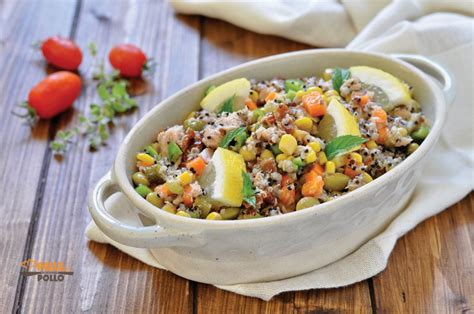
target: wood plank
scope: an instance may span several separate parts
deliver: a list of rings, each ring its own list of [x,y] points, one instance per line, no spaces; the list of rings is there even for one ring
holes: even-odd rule
[[[65,279],[63,283],[46,283],[28,279],[22,309],[26,312],[43,311],[49,313],[77,312],[81,311],[96,312],[190,312],[192,305],[192,298],[187,281],[168,272],[149,267],[109,246],[88,242],[84,235],[84,231],[90,219],[86,206],[86,197],[90,188],[111,166],[123,137],[136,121],[165,96],[197,80],[198,72],[199,37],[199,18],[189,17],[176,19],[167,2],[150,1],[146,2],[126,1],[100,1],[86,0],[82,2],[76,41],[84,48],[91,41],[97,43],[100,55],[105,55],[112,45],[122,42],[134,42],[158,62],[157,70],[152,80],[152,86],[146,94],[137,98],[141,108],[119,118],[107,146],[94,153],[90,153],[83,140],[68,153],[62,163],[52,159],[45,183],[44,198],[37,227],[38,231],[31,257],[38,260],[62,261],[73,269],[74,275]],[[81,98],[77,107],[83,112],[96,97],[91,88]],[[90,58],[86,57],[82,71],[88,78],[91,72]],[[60,127],[70,125],[63,119]],[[181,75],[184,68],[188,75]]]
[[[41,122],[32,130],[19,119],[10,114],[15,105],[26,99],[30,88],[38,83],[45,75],[45,65],[40,54],[31,48],[31,44],[54,34],[68,36],[71,29],[75,7],[75,1],[66,1],[56,2],[55,11],[48,8],[45,1],[0,1],[0,101],[3,113],[0,117],[0,147],[0,185],[0,211],[5,219],[0,219],[0,253],[2,264],[0,272],[0,305],[1,312],[7,312],[14,306],[15,294],[19,279],[19,264],[22,260],[28,239],[33,235],[34,230],[30,228],[30,220],[36,216],[35,204],[42,192],[38,187],[43,171],[42,165],[47,148],[48,133],[50,126],[50,122]],[[48,23],[48,28],[37,27]]]
[[[399,240],[391,256],[386,270],[373,279],[377,311],[384,313],[471,313],[474,309],[474,209],[474,192],[461,201],[438,215],[424,222]]]
[[[370,296],[366,282],[342,289],[316,290],[284,293],[274,298],[269,302],[265,302],[258,299],[246,297],[220,290],[212,286],[197,283],[196,304],[198,313],[283,313],[294,311],[304,311],[308,310],[341,312],[357,309],[362,313],[371,311]],[[247,61],[270,55],[309,48],[308,46],[273,36],[269,36],[253,33],[221,21],[205,18],[203,25],[203,31],[200,74],[204,77]]]

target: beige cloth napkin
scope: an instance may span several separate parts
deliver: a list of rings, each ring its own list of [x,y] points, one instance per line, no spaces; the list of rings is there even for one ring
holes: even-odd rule
[[[223,1],[218,2],[176,1],[172,3],[176,10],[181,13],[200,14],[220,18],[257,32],[275,34],[319,46],[343,46],[349,43],[347,48],[352,49],[393,53],[413,53],[427,56],[440,63],[452,73],[457,83],[457,98],[450,107],[443,133],[427,164],[422,178],[417,186],[412,199],[406,208],[391,224],[386,230],[350,255],[327,266],[299,276],[277,281],[217,287],[230,291],[267,300],[279,293],[286,291],[345,286],[372,277],[383,270],[397,239],[421,222],[460,200],[474,188],[473,73],[474,69],[472,58],[474,54],[473,38],[474,26],[472,17],[474,9],[472,1],[418,1],[402,0],[393,2],[366,0],[362,1],[314,1],[310,2],[292,1],[261,1],[257,2]],[[107,237],[91,222],[86,231],[87,237],[94,241],[111,244],[126,253],[154,267],[163,268],[148,250],[128,247],[115,242]],[[106,207],[114,216],[130,224],[141,225],[140,221],[132,209],[123,205],[128,203],[121,193],[116,193],[107,200]]]

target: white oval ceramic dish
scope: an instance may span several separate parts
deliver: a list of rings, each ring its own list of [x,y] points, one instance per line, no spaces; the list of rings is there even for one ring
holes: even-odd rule
[[[150,249],[159,262],[169,270],[183,277],[201,282],[216,284],[234,284],[275,280],[302,274],[326,265],[348,255],[384,229],[401,210],[410,197],[430,152],[439,137],[446,110],[446,103],[452,102],[454,90],[450,76],[438,65],[423,57],[410,55],[391,56],[335,49],[323,50],[317,49],[272,56],[238,66],[200,81],[163,101],[141,119],[128,134],[121,146],[111,172],[99,181],[89,197],[89,210],[97,226],[110,238],[125,245]],[[262,219],[218,221],[185,218],[167,213],[153,206],[135,192],[130,177],[134,170],[135,154],[155,138],[159,129],[181,123],[188,113],[199,108],[199,103],[206,88],[212,84],[219,84],[240,77],[267,79],[279,76],[288,78],[319,75],[328,67],[349,67],[354,65],[366,65],[382,69],[404,80],[415,88],[414,96],[420,103],[427,117],[433,122],[431,132],[419,149],[391,171],[368,184],[335,200],[300,211]],[[123,192],[137,210],[157,223],[153,226],[141,227],[128,226],[111,216],[104,207],[104,201],[112,192]],[[437,84],[419,69],[437,78],[443,86]]]

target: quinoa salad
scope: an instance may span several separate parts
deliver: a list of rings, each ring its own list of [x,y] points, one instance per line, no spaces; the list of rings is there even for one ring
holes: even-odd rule
[[[200,110],[192,112],[181,124],[158,130],[156,140],[136,154],[136,171],[131,178],[137,193],[161,210],[184,217],[219,220],[262,218],[302,210],[330,201],[369,183],[394,168],[418,148],[429,132],[429,125],[418,104],[412,97],[412,88],[391,74],[378,69],[362,65],[344,69],[331,67],[319,76],[296,78],[276,78],[264,81],[241,78],[208,88],[200,104]]]

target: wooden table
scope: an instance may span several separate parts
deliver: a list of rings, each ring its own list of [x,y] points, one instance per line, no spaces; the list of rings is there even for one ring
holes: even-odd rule
[[[0,312],[14,311],[56,313],[85,311],[90,312],[186,312],[190,313],[275,312],[380,312],[421,313],[472,312],[474,300],[474,267],[473,254],[474,230],[473,193],[440,214],[426,221],[399,241],[385,271],[376,277],[345,288],[284,293],[267,302],[222,291],[212,286],[189,281],[167,272],[149,267],[110,246],[89,242],[84,235],[84,230],[90,219],[85,203],[88,190],[110,167],[122,138],[136,121],[163,98],[202,78],[246,61],[265,56],[310,47],[276,37],[256,34],[217,20],[194,16],[176,16],[167,3],[152,1],[98,1],[88,0],[68,1],[34,0],[26,1],[4,0],[0,2],[0,102],[4,113],[0,118],[1,142],[0,163],[2,187],[0,191],[0,211],[3,215],[0,224],[0,253],[2,264],[0,272]],[[140,110],[119,118],[108,145],[93,153],[88,150],[85,141],[78,142],[63,161],[56,160],[47,146],[57,131],[72,124],[79,112],[85,112],[96,94],[90,87],[75,104],[75,109],[52,120],[39,123],[32,131],[9,113],[16,103],[26,98],[29,89],[45,75],[45,65],[39,53],[30,48],[31,44],[54,34],[72,37],[84,50],[89,42],[96,42],[103,57],[114,43],[133,42],[142,48],[159,63],[148,93],[138,98]],[[73,269],[74,275],[61,282],[39,282],[35,279],[19,276],[19,263],[28,258],[45,261],[62,261]],[[86,56],[80,70],[83,77],[90,77],[90,57]]]

